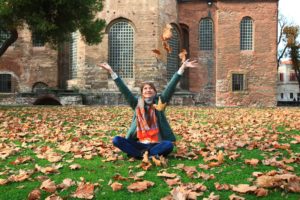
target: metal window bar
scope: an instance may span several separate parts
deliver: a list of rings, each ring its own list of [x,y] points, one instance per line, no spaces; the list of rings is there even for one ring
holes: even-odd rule
[[[11,92],[12,90],[12,79],[10,74],[0,74],[0,92],[4,93],[7,92]]]
[[[179,51],[179,35],[177,30],[173,25],[172,28],[172,35],[173,35],[171,39],[169,40],[169,44],[172,50],[167,56],[167,79],[170,80],[175,72],[178,70],[179,62],[179,56],[178,56],[180,52]]]
[[[125,78],[133,78],[133,70],[134,48],[134,29],[128,22],[122,21],[116,23],[110,28],[108,37],[109,43],[109,57],[108,61],[110,65],[111,65],[113,69],[120,77]]]
[[[2,29],[0,29],[0,48],[9,37],[10,39],[10,33],[9,32]]]
[[[213,23],[211,19],[207,18],[201,20],[199,26],[199,46],[200,50],[213,50]]]
[[[244,74],[232,74],[232,90],[235,91],[243,91],[244,89]]]
[[[240,25],[240,49],[243,50],[252,50],[253,48],[253,22],[251,18],[247,17],[245,18],[243,18]]]
[[[78,50],[77,52],[78,39],[79,35],[78,32],[74,32],[71,34],[71,38],[70,53],[70,69],[69,74],[70,72],[70,78],[73,79],[77,78],[78,62],[77,60],[78,56],[77,57]]]

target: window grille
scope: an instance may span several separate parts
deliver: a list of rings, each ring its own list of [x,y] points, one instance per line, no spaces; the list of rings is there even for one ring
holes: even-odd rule
[[[37,34],[36,33],[32,33],[32,43],[33,47],[43,47],[45,45],[45,41]]]
[[[73,79],[77,78],[77,71],[78,67],[77,56],[77,48],[79,35],[78,32],[74,32],[71,34],[71,38],[70,53],[70,78]]]
[[[243,18],[240,24],[240,49],[243,50],[252,50],[253,48],[253,22],[251,18],[250,17],[247,17]]]
[[[201,20],[199,26],[199,44],[200,50],[213,50],[213,23],[211,19],[210,18],[206,18]]]
[[[112,25],[112,26],[109,31],[108,37],[109,43],[109,63],[112,67],[113,69],[120,77],[125,78],[133,78],[133,74],[134,40],[134,30],[132,26],[127,22],[123,21],[121,21]]]
[[[12,78],[10,74],[0,74],[0,92],[4,93],[8,93],[12,91]]]
[[[245,88],[244,83],[244,74],[232,74],[232,91],[242,91],[245,89],[244,86]]]
[[[10,38],[10,33],[9,32],[2,29],[0,29],[0,47],[3,45],[6,40]]]
[[[179,56],[178,56],[180,52],[179,51],[179,35],[177,30],[175,26],[172,25],[172,36],[170,40],[168,42],[172,50],[171,53],[168,53],[167,58],[167,79],[170,80],[175,72],[178,70],[179,62]]]

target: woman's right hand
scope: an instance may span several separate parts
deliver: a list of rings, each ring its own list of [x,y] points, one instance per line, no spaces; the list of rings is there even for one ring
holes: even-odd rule
[[[107,71],[110,73],[114,72],[113,71],[110,65],[109,64],[104,62],[104,63],[97,64],[98,66]]]

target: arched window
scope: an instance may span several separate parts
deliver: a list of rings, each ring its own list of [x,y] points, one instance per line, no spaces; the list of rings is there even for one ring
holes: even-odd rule
[[[0,92],[3,93],[8,93],[12,92],[12,78],[11,74],[0,74]]]
[[[167,55],[167,79],[170,80],[175,72],[178,70],[179,62],[179,58],[178,54],[180,53],[179,50],[180,46],[179,39],[179,34],[177,29],[173,24],[172,26],[172,36],[170,40],[169,39],[169,44],[171,48],[172,52]]]
[[[69,70],[70,78],[73,79],[77,78],[77,70],[78,66],[77,57],[78,59],[77,52],[78,54],[77,49],[79,33],[77,32],[73,32],[72,34],[71,32],[71,37],[70,54],[70,66]]]
[[[253,48],[253,20],[249,17],[245,17],[241,20],[240,27],[240,50],[252,50]]]
[[[109,63],[113,68],[113,69],[120,77],[125,78],[133,78],[133,74],[134,40],[134,30],[133,28],[128,22],[124,21],[120,21],[115,23],[110,27],[108,34],[109,46],[109,60],[108,58]]]
[[[204,18],[206,19],[202,19],[199,24],[199,49],[202,50],[213,50],[213,23],[211,19],[209,18]]]

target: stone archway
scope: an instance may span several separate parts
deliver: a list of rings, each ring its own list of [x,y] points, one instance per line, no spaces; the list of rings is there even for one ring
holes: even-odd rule
[[[60,105],[60,106],[62,105],[58,99],[57,98],[50,95],[43,95],[45,96],[38,97],[33,104],[34,105]]]

